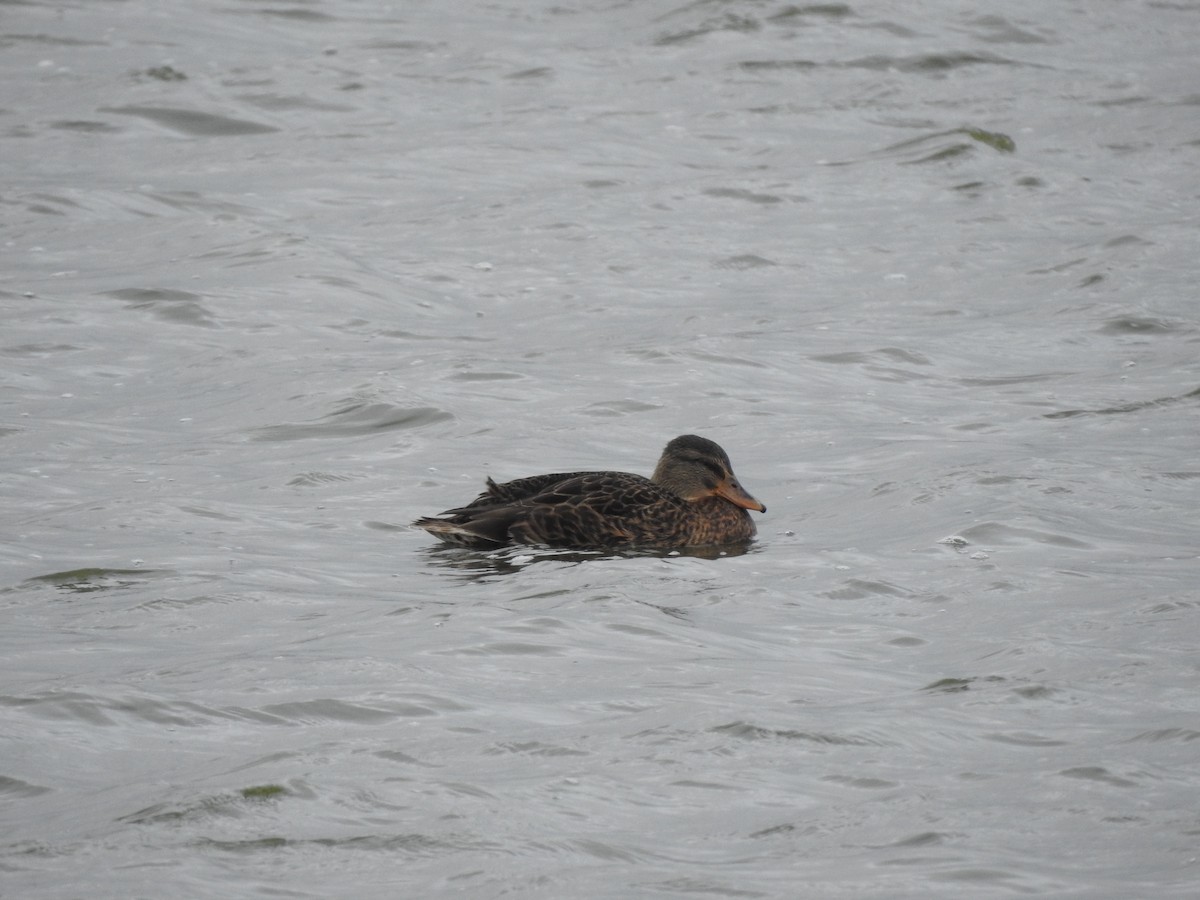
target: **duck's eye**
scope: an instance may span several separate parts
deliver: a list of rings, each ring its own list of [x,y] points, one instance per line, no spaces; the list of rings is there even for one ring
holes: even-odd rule
[[[697,461],[699,462],[712,472],[715,477],[720,481],[726,479],[726,473],[715,463],[709,460],[702,459]]]

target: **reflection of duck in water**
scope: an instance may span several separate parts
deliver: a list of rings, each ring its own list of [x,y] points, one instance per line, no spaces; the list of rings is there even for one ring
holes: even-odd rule
[[[766,511],[766,507],[743,489],[735,477],[727,454],[717,443],[694,435],[683,435],[668,443],[651,478],[623,472],[575,472],[533,476],[499,484],[488,478],[486,491],[466,506],[445,511],[438,517],[423,517],[413,523],[448,543],[475,549],[487,549],[511,543],[582,549],[634,547],[665,548],[731,544],[750,540],[757,530],[747,510]]]

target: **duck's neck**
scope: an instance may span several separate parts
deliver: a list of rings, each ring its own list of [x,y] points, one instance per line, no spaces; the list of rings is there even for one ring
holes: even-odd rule
[[[651,477],[651,481],[687,501],[696,502],[713,497],[706,491],[697,495],[697,485],[695,479],[680,475],[675,469],[660,462]]]

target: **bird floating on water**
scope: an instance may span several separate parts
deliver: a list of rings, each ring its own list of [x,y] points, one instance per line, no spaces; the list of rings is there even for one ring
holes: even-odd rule
[[[668,442],[651,477],[612,471],[558,473],[533,476],[498,484],[488,477],[486,490],[466,506],[450,509],[435,517],[423,517],[412,523],[449,544],[476,549],[490,549],[509,544],[534,544],[577,549],[650,548],[665,549],[733,544],[749,541],[757,532],[748,510],[765,513],[767,508],[744,489],[735,476],[728,456],[716,442],[694,435],[683,435]]]

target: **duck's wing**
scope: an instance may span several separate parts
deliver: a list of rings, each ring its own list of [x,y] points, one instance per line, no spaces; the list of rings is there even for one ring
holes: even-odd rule
[[[573,472],[532,476],[498,484],[492,478],[487,478],[487,489],[467,505],[446,510],[435,517],[423,517],[412,523],[449,543],[479,549],[499,546],[514,540],[523,543],[543,543],[535,536],[523,537],[525,528],[518,528],[528,517],[533,509],[553,508],[561,504],[577,503],[580,496],[605,481],[607,475],[621,473]]]
[[[684,502],[645,477],[627,473],[596,472],[579,474],[554,483],[518,505],[522,511],[509,522],[508,529],[512,539],[521,543],[542,544],[559,547],[608,547],[643,543],[656,521],[670,518],[662,514],[668,509],[677,510]]]

